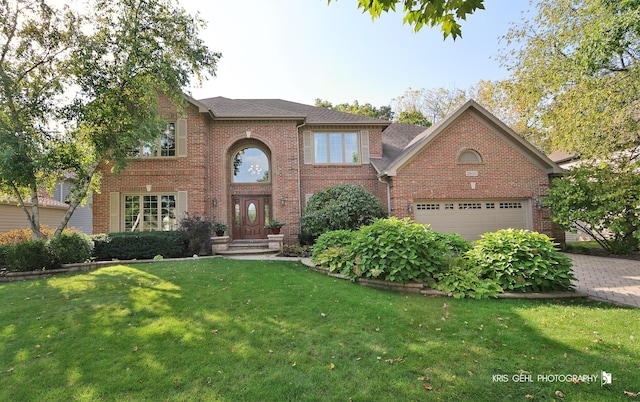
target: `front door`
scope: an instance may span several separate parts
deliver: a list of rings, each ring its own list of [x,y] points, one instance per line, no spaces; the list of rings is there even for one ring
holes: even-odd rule
[[[266,196],[233,196],[234,219],[233,220],[233,235],[234,239],[266,239],[266,231],[263,226],[269,221],[270,197]]]

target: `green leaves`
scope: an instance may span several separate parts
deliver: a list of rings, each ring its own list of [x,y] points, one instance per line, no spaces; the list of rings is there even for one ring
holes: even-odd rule
[[[544,201],[551,209],[553,221],[568,230],[581,229],[593,238],[606,250],[615,254],[625,254],[638,250],[640,238],[640,214],[637,209],[640,204],[640,177],[637,173],[637,164],[621,162],[617,163],[612,161],[607,163],[583,164],[574,168],[564,177],[554,180],[554,184]]]
[[[484,9],[484,0],[358,0],[358,7],[371,15],[372,19],[379,18],[383,12],[396,11],[396,5],[399,3],[403,5],[403,11],[405,15],[403,22],[412,26],[416,33],[425,26],[440,26],[445,40],[449,35],[454,39],[462,36],[461,27],[459,20],[466,20],[467,15],[474,13],[478,9]],[[328,0],[329,5],[332,0]]]
[[[360,186],[346,184],[333,186],[319,191],[312,196],[303,211],[302,222],[303,231],[313,236],[319,236],[325,232],[333,230],[356,230],[362,225],[370,224],[374,218],[380,218],[386,216],[383,204],[373,195]]]
[[[505,229],[492,233],[486,233],[476,243],[475,247],[466,253],[470,266],[477,267],[479,277],[495,280],[505,290],[544,292],[552,290],[568,290],[572,288],[571,282],[574,278],[571,269],[571,260],[566,256],[555,249],[555,245],[547,235],[525,230]]]
[[[573,0],[542,0],[537,3],[538,13],[536,18],[513,28],[505,37],[507,44],[502,57],[502,63],[513,74],[509,84],[510,97],[529,118],[529,123],[538,133],[540,142],[545,142],[553,150],[561,150],[589,157],[607,157],[613,152],[636,144],[639,124],[636,103],[640,96],[640,67],[637,62],[637,55],[640,50],[640,16],[635,2],[600,0],[577,1]]]

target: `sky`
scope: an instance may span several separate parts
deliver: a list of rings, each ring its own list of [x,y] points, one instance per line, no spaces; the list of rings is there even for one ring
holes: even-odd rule
[[[507,78],[508,74],[498,60],[499,50],[507,46],[499,38],[508,32],[509,27],[534,11],[528,0],[485,0],[485,10],[478,10],[462,22],[462,38],[444,40],[439,27],[425,27],[416,34],[409,25],[402,24],[402,13],[386,14],[375,20],[357,8],[357,0],[333,0],[329,6],[325,0],[179,0],[179,4],[191,13],[198,13],[208,24],[200,36],[212,50],[223,53],[217,67],[217,74],[198,87],[186,88],[196,99],[220,96],[235,99],[258,98],[276,98],[313,105],[318,98],[337,104],[357,101],[361,104],[370,103],[376,107],[391,105],[392,99],[401,96],[409,88],[417,89],[456,88],[465,89],[481,80],[497,80]]]

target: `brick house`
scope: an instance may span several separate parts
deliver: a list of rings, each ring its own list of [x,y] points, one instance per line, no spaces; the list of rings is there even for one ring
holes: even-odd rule
[[[168,122],[167,129],[154,144],[142,144],[124,173],[111,175],[109,165],[102,166],[102,192],[93,197],[93,233],[138,230],[173,230],[184,212],[197,213],[230,225],[228,233],[232,240],[266,238],[265,222],[272,219],[286,222],[283,232],[287,241],[295,241],[300,231],[301,212],[311,194],[329,186],[346,183],[359,184],[378,197],[393,215],[431,224],[435,230],[460,233],[467,238],[476,239],[482,233],[505,227],[527,228],[558,237],[562,233],[554,231],[546,209],[538,202],[549,186],[551,176],[563,172],[558,166],[474,101],[469,101],[449,116],[428,129],[325,109],[282,100],[266,99],[235,100],[217,97],[197,101],[188,97],[188,105],[179,117],[172,104],[164,102],[160,109]]]

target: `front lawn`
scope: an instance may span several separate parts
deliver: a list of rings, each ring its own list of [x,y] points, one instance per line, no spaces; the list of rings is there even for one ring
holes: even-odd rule
[[[298,263],[278,261],[239,261],[219,259],[198,259],[103,268],[92,272],[34,281],[0,284],[0,401],[135,400],[166,401],[251,400],[277,401],[294,400],[487,400],[555,400],[605,401],[634,399],[624,393],[640,393],[640,310],[586,301],[471,300],[396,294],[366,288],[311,271]],[[612,385],[601,386],[601,370],[613,375]],[[570,381],[575,374],[583,381]]]

